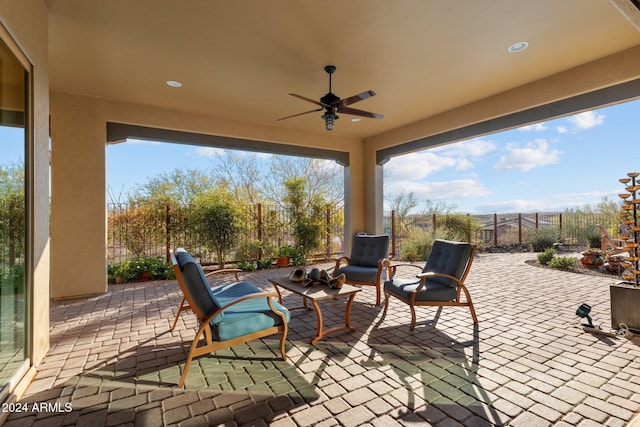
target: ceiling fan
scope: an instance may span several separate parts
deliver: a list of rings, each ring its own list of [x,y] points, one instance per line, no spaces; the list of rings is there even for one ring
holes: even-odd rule
[[[340,117],[335,113],[340,113],[377,119],[382,119],[383,115],[348,107],[350,105],[376,95],[374,91],[370,90],[347,98],[342,99],[331,92],[331,78],[336,69],[335,65],[328,65],[323,68],[329,75],[329,92],[318,101],[297,94],[291,93],[288,95],[310,102],[319,106],[320,108],[280,118],[277,120],[282,120],[324,110],[324,114],[320,117],[325,121],[326,130],[331,131],[334,127],[334,122]]]

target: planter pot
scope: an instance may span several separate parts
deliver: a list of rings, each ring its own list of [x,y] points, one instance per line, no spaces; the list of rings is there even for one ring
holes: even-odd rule
[[[290,258],[291,257],[288,257],[278,256],[276,260],[277,266],[280,267],[285,267],[289,266]]]
[[[139,280],[144,281],[146,281],[150,279],[150,272],[146,270],[140,274]]]
[[[599,255],[591,254],[583,254],[583,255],[580,260],[582,264],[586,267],[593,268],[597,268],[601,267],[604,263],[604,262],[603,258]]]
[[[620,323],[624,323],[631,329],[635,331],[640,331],[640,310],[637,309],[640,307],[640,288],[624,282],[614,284],[610,285],[611,316],[612,326],[613,329],[618,329]]]

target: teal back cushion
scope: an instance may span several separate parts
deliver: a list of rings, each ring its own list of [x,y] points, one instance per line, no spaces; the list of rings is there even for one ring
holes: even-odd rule
[[[175,255],[183,277],[187,289],[198,309],[207,317],[212,314],[221,307],[213,293],[201,267],[189,253],[181,248],[176,251]],[[216,321],[220,321],[222,314],[216,317]]]
[[[352,251],[349,264],[364,267],[377,267],[378,261],[387,257],[389,252],[389,245],[390,239],[388,235],[367,235],[355,234],[353,241]]]
[[[447,274],[460,279],[463,275],[470,258],[472,250],[472,245],[468,243],[442,240],[435,240],[423,272],[434,272]],[[457,287],[457,283],[449,278],[441,277],[428,278],[429,282],[445,285],[452,287]]]

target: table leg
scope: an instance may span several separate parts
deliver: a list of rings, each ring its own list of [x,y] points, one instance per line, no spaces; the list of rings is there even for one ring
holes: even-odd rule
[[[347,302],[345,312],[345,326],[331,329],[324,331],[323,328],[323,320],[321,310],[318,304],[315,300],[312,300],[312,303],[316,312],[317,318],[317,333],[315,337],[311,339],[311,344],[314,345],[322,338],[332,333],[343,331],[350,331],[352,332],[356,330],[356,328],[350,326],[350,314],[352,305],[355,297],[355,293],[351,293]]]

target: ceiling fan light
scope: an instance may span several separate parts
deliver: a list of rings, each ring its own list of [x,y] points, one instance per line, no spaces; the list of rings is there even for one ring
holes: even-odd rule
[[[336,114],[327,112],[329,113],[325,113],[322,117],[325,121],[326,130],[329,131],[333,130],[335,121],[339,118]]]

